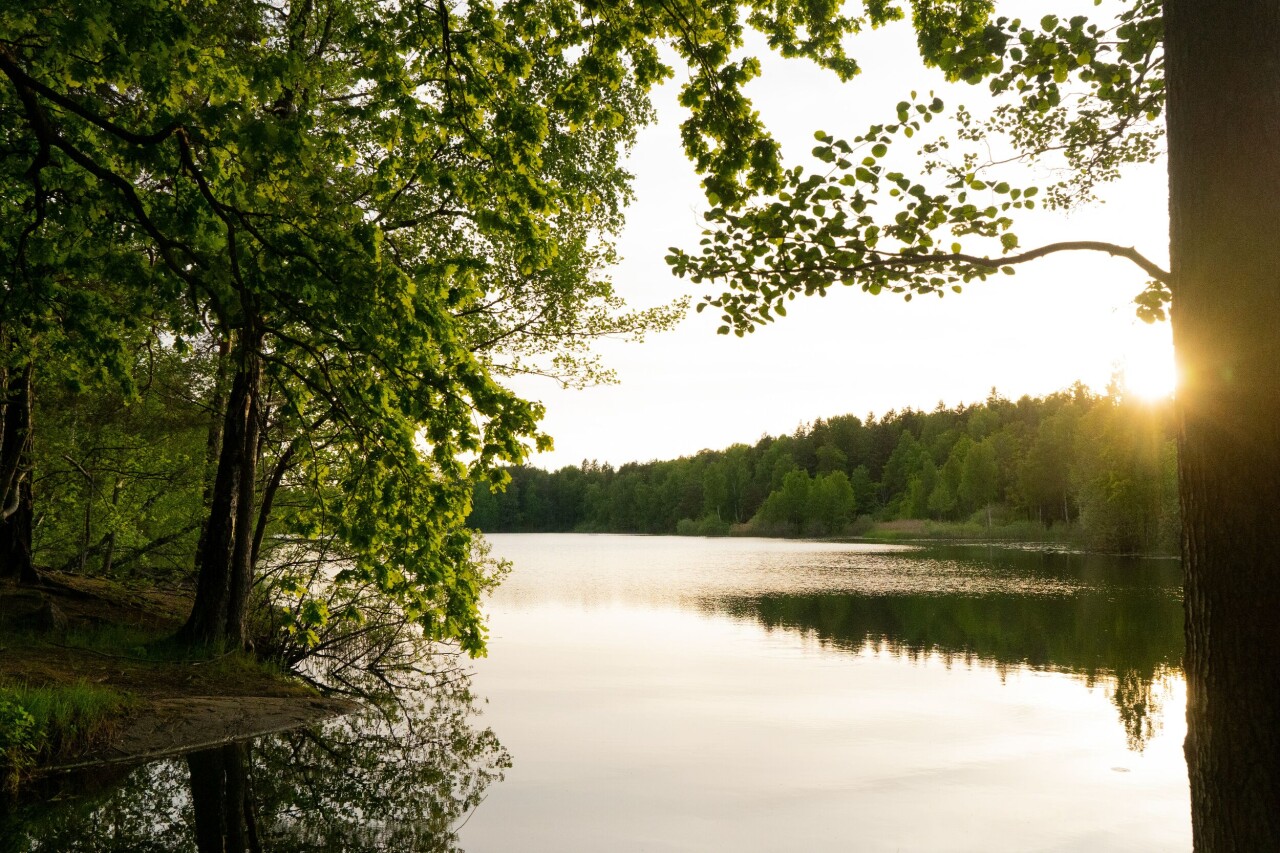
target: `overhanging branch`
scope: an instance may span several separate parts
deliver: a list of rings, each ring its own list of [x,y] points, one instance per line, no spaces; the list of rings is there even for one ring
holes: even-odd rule
[[[1015,255],[995,259],[959,253],[908,256],[898,255],[878,265],[889,265],[900,263],[916,265],[951,262],[996,269],[1039,259],[1052,254],[1069,251],[1094,251],[1128,259],[1157,281],[1169,284],[1170,274],[1132,247],[1125,247],[1102,241],[1065,241],[1050,244]]]

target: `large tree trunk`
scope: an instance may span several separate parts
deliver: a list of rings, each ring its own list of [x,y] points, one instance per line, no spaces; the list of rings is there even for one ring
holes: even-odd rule
[[[1185,584],[1189,732],[1185,748],[1190,774],[1194,839],[1196,851],[1280,851],[1280,3],[1272,0],[1167,0],[1165,5],[1174,343],[1181,376],[1178,403]]]
[[[35,569],[32,555],[33,496],[29,475],[18,485],[18,501],[15,511],[0,523],[0,578],[15,578],[25,584],[39,584],[40,578]]]
[[[0,519],[7,517],[16,511],[18,503],[18,487],[25,474],[23,459],[29,455],[33,401],[33,365],[28,363],[21,368],[10,371],[0,370],[0,385],[3,389],[3,396],[0,400]]]
[[[224,338],[218,342],[218,352],[215,360],[213,392],[209,404],[210,415],[207,427],[205,457],[203,471],[203,485],[202,500],[205,513],[210,511],[214,495],[223,431],[226,419],[228,375],[228,366],[230,341]],[[204,528],[197,544],[197,565],[203,548]]]
[[[3,410],[0,414],[0,578],[17,579],[24,583],[35,583],[40,580],[32,561],[33,497],[31,479],[32,418],[34,397],[33,378],[33,365],[29,363],[8,376],[0,387],[4,387]]]
[[[187,644],[220,647],[243,647],[247,638],[245,619],[252,578],[252,555],[255,483],[260,431],[258,404],[261,381],[260,341],[251,335],[240,335],[232,353],[235,369],[229,392],[216,476],[208,515],[198,548],[196,597],[190,617],[177,637]]]

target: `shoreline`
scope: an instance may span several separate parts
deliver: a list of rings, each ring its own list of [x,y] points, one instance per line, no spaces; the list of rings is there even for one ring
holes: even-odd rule
[[[361,705],[353,700],[323,696],[301,680],[245,653],[192,661],[148,654],[147,644],[172,634],[180,624],[190,601],[182,591],[134,590],[106,580],[54,574],[46,586],[22,586],[8,581],[0,585],[0,765],[0,796],[7,788],[12,794],[60,775],[144,762],[308,725],[355,711]]]
[[[1179,554],[1160,550],[1123,552],[1092,548],[1072,537],[1048,538],[1041,536],[1025,536],[996,528],[990,532],[957,525],[957,529],[948,528],[946,522],[921,522],[923,529],[895,522],[876,522],[872,528],[824,536],[781,533],[753,530],[736,530],[720,533],[666,531],[662,532],[617,531],[592,529],[572,530],[519,530],[481,531],[481,535],[582,535],[697,538],[710,539],[753,539],[810,542],[891,545],[922,545],[926,544],[967,546],[1028,547],[1087,555],[1150,559],[1180,559]]]
[[[290,730],[346,715],[359,709],[360,704],[352,700],[330,697],[208,696],[156,699],[141,709],[133,709],[128,719],[117,726],[107,741],[75,759],[40,766],[32,770],[31,779],[41,779],[62,774],[128,764],[141,764]]]

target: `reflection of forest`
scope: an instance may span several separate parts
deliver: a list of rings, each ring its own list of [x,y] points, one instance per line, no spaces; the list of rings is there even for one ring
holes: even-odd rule
[[[249,744],[232,744],[141,767],[101,795],[23,808],[0,818],[0,853],[51,851],[282,851],[456,851],[456,831],[510,761],[492,732],[474,727],[475,707],[465,679],[460,678],[423,693],[388,697],[376,707],[329,724],[259,739]]]
[[[936,655],[947,663],[988,664],[998,667],[1026,667],[1074,673],[1090,684],[1108,684],[1132,748],[1141,749],[1158,728],[1158,682],[1180,669],[1183,646],[1181,602],[1160,587],[1126,586],[1086,590],[1067,596],[1002,595],[967,597],[922,594],[869,596],[833,594],[779,595],[715,598],[704,603],[709,610],[755,620],[769,629],[793,630],[818,639],[823,645],[855,652],[870,648],[913,659]]]

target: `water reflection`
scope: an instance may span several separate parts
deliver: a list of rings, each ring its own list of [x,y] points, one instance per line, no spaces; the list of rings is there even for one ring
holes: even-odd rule
[[[958,593],[953,583],[904,594],[884,584],[875,593],[763,593],[748,595],[717,595],[701,599],[704,611],[754,620],[769,630],[796,631],[834,649],[857,653],[872,650],[914,660],[936,656],[948,665],[1022,667],[1076,674],[1090,686],[1106,685],[1117,709],[1131,749],[1141,750],[1160,727],[1160,684],[1180,671],[1183,642],[1178,566],[1170,561],[1124,561],[1087,555],[954,547],[930,549],[919,554],[922,564],[947,565],[951,574],[981,573],[988,583]]]
[[[466,678],[455,670],[425,689],[388,695],[366,710],[334,722],[243,743],[234,743],[143,766],[93,795],[16,806],[0,820],[0,851],[8,853],[47,851],[296,851],[457,851],[457,831],[511,761],[492,732],[476,725],[477,708]],[[64,780],[65,790],[83,789],[86,780]]]
[[[1111,851],[1189,849],[1186,781],[1177,716],[1181,647],[1180,571],[1174,563],[970,548],[872,548],[825,543],[570,536],[511,536],[500,543],[517,570],[492,601],[492,657],[476,664],[478,690],[493,699],[490,717],[519,762],[501,786],[508,753],[478,722],[469,684],[442,676],[405,708],[394,703],[344,721],[140,768],[86,796],[81,778],[48,803],[0,819],[0,851],[457,850],[459,829],[468,850],[854,850],[1017,851],[1036,849]],[[1136,752],[1127,752],[1108,701],[1080,683],[1104,687]],[[1168,719],[1159,735],[1161,679],[1171,681]],[[325,673],[345,685],[346,657]],[[376,645],[360,661],[387,659],[386,645]]]
[[[837,850],[990,853],[1034,850],[1155,851],[1190,849],[1181,713],[1179,571],[1176,563],[974,548],[892,547],[773,540],[554,535],[494,536],[494,551],[517,567],[492,601],[492,655],[477,665],[477,688],[492,701],[493,721],[518,762],[462,834],[469,851]]]

